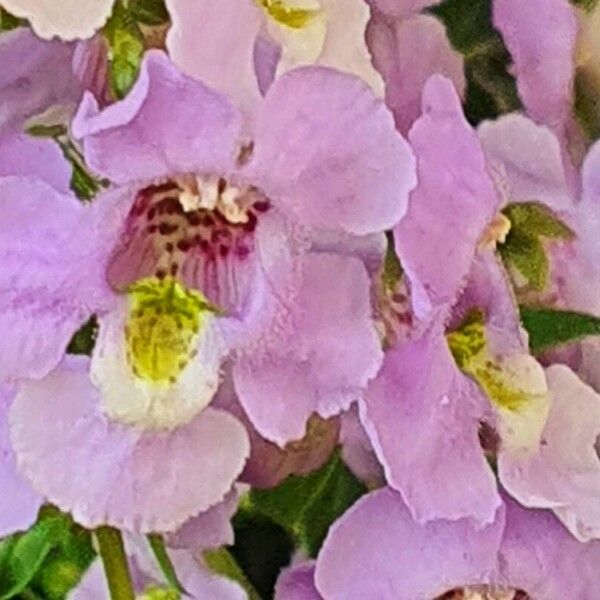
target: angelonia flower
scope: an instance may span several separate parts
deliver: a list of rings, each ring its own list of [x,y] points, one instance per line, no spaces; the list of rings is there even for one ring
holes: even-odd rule
[[[217,3],[207,0],[168,0],[167,5],[173,22],[167,38],[167,48],[174,62],[185,71],[235,99],[244,110],[252,110],[276,76],[298,66],[314,64],[333,68],[360,76],[378,96],[383,96],[383,82],[380,75],[373,67],[365,38],[365,29],[370,16],[369,4],[362,0],[225,0]],[[214,60],[215,56],[223,57],[226,63]]]
[[[20,469],[39,492],[87,526],[105,523],[139,531],[169,531],[221,499],[241,472],[249,452],[248,435],[239,421],[225,411],[209,406],[218,389],[222,363],[231,360],[233,381],[240,402],[258,434],[280,445],[302,437],[312,412],[328,418],[349,407],[379,370],[382,353],[370,306],[370,282],[364,255],[381,252],[382,231],[394,225],[405,213],[407,193],[414,185],[414,161],[407,144],[395,130],[390,113],[356,77],[321,68],[299,69],[277,79],[264,100],[252,139],[241,139],[239,112],[224,96],[181,74],[161,51],[147,52],[137,83],[125,99],[100,111],[95,98],[86,94],[72,125],[73,134],[81,140],[88,165],[115,185],[87,206],[35,179],[8,177],[0,181],[4,214],[0,243],[11,264],[29,264],[29,270],[2,270],[2,288],[7,291],[2,321],[14,344],[2,345],[2,379],[21,380],[10,414],[12,444]],[[92,357],[62,357],[70,337],[95,313],[99,329]],[[26,330],[34,317],[35,331]]]

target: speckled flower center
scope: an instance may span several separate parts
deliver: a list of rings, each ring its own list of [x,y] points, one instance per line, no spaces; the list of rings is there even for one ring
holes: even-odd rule
[[[266,197],[253,187],[238,187],[231,185],[223,178],[203,178],[192,176],[183,176],[158,185],[147,186],[137,194],[127,222],[125,232],[113,256],[107,273],[108,281],[115,290],[125,293],[134,282],[147,277],[163,280],[169,277],[178,279],[186,288],[200,290],[211,302],[233,313],[244,302],[247,282],[240,279],[239,272],[250,259],[254,250],[254,234],[259,216],[269,210],[270,204]]]
[[[157,383],[173,383],[194,356],[196,340],[206,314],[210,311],[210,307],[203,295],[196,291],[185,290],[173,277],[160,280],[153,278],[146,278],[132,285],[128,293],[130,304],[130,311],[125,330],[128,361],[134,374],[141,379]]]
[[[434,600],[531,600],[530,596],[521,591],[493,588],[486,586],[479,586],[475,588],[468,587],[461,589],[457,589],[447,593]]]

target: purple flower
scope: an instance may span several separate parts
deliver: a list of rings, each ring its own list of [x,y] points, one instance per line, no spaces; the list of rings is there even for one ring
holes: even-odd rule
[[[175,64],[186,72],[236,100],[247,117],[252,113],[275,76],[301,65],[321,65],[357,75],[367,82],[378,95],[383,95],[382,79],[373,67],[365,39],[365,31],[370,15],[369,5],[363,0],[277,0],[223,0],[216,4],[207,0],[168,0],[167,4],[173,23],[167,38],[167,48]]]
[[[3,217],[0,233],[0,250],[7,266],[0,274],[3,332],[2,379],[37,378],[22,383],[11,412],[11,437],[20,468],[38,490],[88,527],[103,523],[140,531],[171,530],[221,499],[241,471],[249,451],[246,431],[232,416],[209,405],[218,388],[222,360],[232,358],[235,389],[250,421],[261,435],[281,445],[303,436],[307,420],[314,411],[326,418],[348,408],[378,371],[383,356],[371,313],[368,248],[381,248],[381,231],[396,224],[405,212],[408,191],[414,186],[414,162],[407,144],[395,131],[391,116],[363,83],[353,77],[319,67],[292,71],[273,84],[256,118],[256,130],[251,140],[240,138],[241,119],[235,108],[221,95],[176,71],[162,52],[148,52],[137,83],[125,100],[100,111],[90,94],[85,97],[73,124],[91,168],[117,185],[86,207],[40,182],[13,176],[0,181]],[[98,315],[99,331],[92,359],[61,359],[71,335],[92,313]]]
[[[520,591],[537,600],[561,600],[569,597],[591,600],[596,597],[600,583],[597,566],[600,555],[600,542],[580,543],[569,534],[550,512],[527,510],[506,497],[490,525],[482,527],[467,519],[452,521],[438,520],[423,525],[414,520],[399,494],[388,488],[376,491],[362,498],[334,524],[318,557],[314,580],[322,598],[332,600],[354,597],[375,598],[383,600],[414,600],[418,598],[435,598],[457,588],[466,588]],[[321,596],[280,595],[277,600],[312,600]]]
[[[395,243],[410,290],[412,327],[401,331],[395,344],[387,351],[382,369],[359,403],[361,417],[392,487],[399,490],[417,521],[471,517],[485,524],[493,521],[500,502],[495,478],[484,457],[479,436],[488,432],[492,435],[485,448],[495,454],[498,445],[512,456],[537,452],[548,413],[548,393],[543,369],[529,354],[512,292],[502,265],[486,245],[489,225],[501,201],[494,188],[477,135],[464,120],[456,92],[448,80],[434,75],[424,88],[424,113],[408,135],[417,156],[419,183],[411,195],[408,214],[394,230]]]

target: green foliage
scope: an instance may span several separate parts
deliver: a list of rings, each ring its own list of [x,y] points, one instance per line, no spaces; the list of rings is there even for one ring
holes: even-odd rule
[[[67,348],[67,354],[84,355],[90,356],[94,347],[98,329],[98,324],[96,318],[92,317],[89,321],[82,326],[73,336]]]
[[[248,579],[240,567],[231,553],[225,548],[206,551],[203,555],[204,562],[211,570],[239,584],[245,591],[249,600],[261,600],[261,598]]]
[[[578,122],[587,136],[591,140],[597,140],[600,136],[600,103],[595,76],[583,70],[577,70],[575,78],[575,87],[574,112]]]
[[[366,488],[353,475],[342,461],[339,452],[335,452],[327,464],[320,469],[306,476],[291,476],[277,487],[269,490],[252,490],[247,497],[247,506],[253,510],[267,516],[290,532],[293,537],[306,553],[311,556],[316,556],[331,524],[361,496],[366,492]]]
[[[130,11],[121,1],[117,1],[114,6],[113,13],[102,31],[108,43],[109,51],[109,79],[113,96],[118,99],[122,99],[132,87],[138,77],[139,69],[144,50],[144,39],[141,31]]]
[[[574,238],[574,232],[558,218],[549,208],[538,202],[532,201],[528,202],[510,204],[502,211],[511,223],[511,228],[504,243],[499,246],[499,252],[506,266],[517,270],[534,290],[543,290],[547,283],[549,274],[549,263],[543,243],[544,240],[563,241],[568,241]]]
[[[557,310],[550,308],[541,307],[521,306],[520,311],[523,324],[529,334],[529,344],[532,352],[540,352],[555,346],[579,340],[588,336],[600,335],[600,318],[587,314],[570,311]]]
[[[393,232],[389,231],[386,232],[387,246],[382,277],[385,288],[389,291],[393,292],[403,276],[403,270],[399,259],[395,251]]]
[[[593,11],[597,5],[598,0],[570,0],[572,4],[581,8],[589,12]]]
[[[71,518],[52,507],[44,507],[37,522],[29,531],[11,536],[0,541],[0,600],[6,600],[22,594],[33,596],[40,596],[49,600],[58,600],[64,598],[70,590],[76,585],[94,557],[94,553],[89,533],[74,523]]]
[[[24,20],[14,16],[0,6],[0,33],[13,30],[18,27],[26,25],[28,23]]]
[[[452,46],[464,56],[467,85],[465,103],[465,112],[470,122],[474,125],[485,119],[493,118],[500,114],[520,109],[521,105],[518,95],[515,81],[508,71],[511,61],[510,56],[499,33],[493,28],[491,16],[491,0],[447,0],[430,11],[444,22]]]
[[[241,508],[233,519],[233,523],[235,534],[235,544],[229,549],[231,554],[261,598],[267,600],[273,597],[273,592],[276,581],[281,569],[289,564],[294,548],[294,543],[290,534],[282,527],[264,515],[254,512],[248,508]]]
[[[129,6],[130,13],[134,21],[141,24],[151,26],[157,26],[165,24],[169,21],[169,14],[166,8],[164,0],[131,0]]]

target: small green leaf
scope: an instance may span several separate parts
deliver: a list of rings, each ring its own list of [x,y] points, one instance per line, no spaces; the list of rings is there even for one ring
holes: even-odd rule
[[[316,556],[331,524],[362,495],[367,491],[364,485],[356,479],[342,461],[339,452],[335,452],[330,460],[320,469],[306,476],[291,476],[276,488],[265,490],[252,490],[247,497],[247,506],[253,510],[269,517],[289,531],[310,556]]]
[[[397,285],[400,281],[402,277],[403,271],[400,261],[395,250],[393,232],[389,231],[386,232],[387,246],[382,277],[386,289],[390,291],[395,291]]]
[[[575,236],[573,231],[555,215],[551,209],[539,202],[532,201],[508,204],[502,211],[511,223],[511,228],[529,235],[543,237],[556,240],[572,240]]]
[[[15,596],[20,593],[28,586],[40,569],[52,550],[66,534],[66,523],[60,518],[56,518],[52,516],[46,517],[42,515],[36,524],[27,532],[11,536],[0,541],[0,600],[6,600]]]
[[[543,239],[554,241],[568,241],[574,238],[574,232],[556,215],[547,207],[536,201],[513,203],[506,206],[503,211],[504,215],[510,220],[511,227],[504,243],[499,246],[500,254],[507,267],[511,266],[521,273],[531,287],[538,291],[543,290],[547,283],[549,274],[549,263],[543,243]]]
[[[570,311],[557,310],[549,308],[539,307],[521,306],[520,311],[522,322],[529,335],[529,344],[532,352],[539,352],[555,346],[579,340],[588,336],[600,335],[600,318],[587,314]]]
[[[549,266],[545,251],[541,243],[536,237],[527,235],[516,231],[511,231],[507,237],[506,242],[498,247],[502,258],[507,266],[513,266],[526,279],[528,284],[535,290],[543,290],[548,280]]]
[[[0,6],[0,33],[3,32],[10,31],[19,27],[27,25],[27,21],[14,16]]]
[[[98,328],[97,318],[93,317],[74,334],[67,348],[67,354],[84,355],[90,356],[95,344]]]
[[[208,568],[214,572],[227,578],[239,584],[245,591],[249,600],[261,600],[261,598],[231,554],[225,547],[218,549],[205,551],[203,557],[204,561]]]
[[[135,22],[150,26],[158,26],[167,23],[170,17],[167,9],[164,0],[131,0],[129,7],[132,18]]]
[[[128,92],[136,81],[144,49],[144,40],[142,32],[130,12],[119,0],[114,6],[113,13],[102,31],[109,45],[109,72],[111,88],[115,98],[122,99]]]

